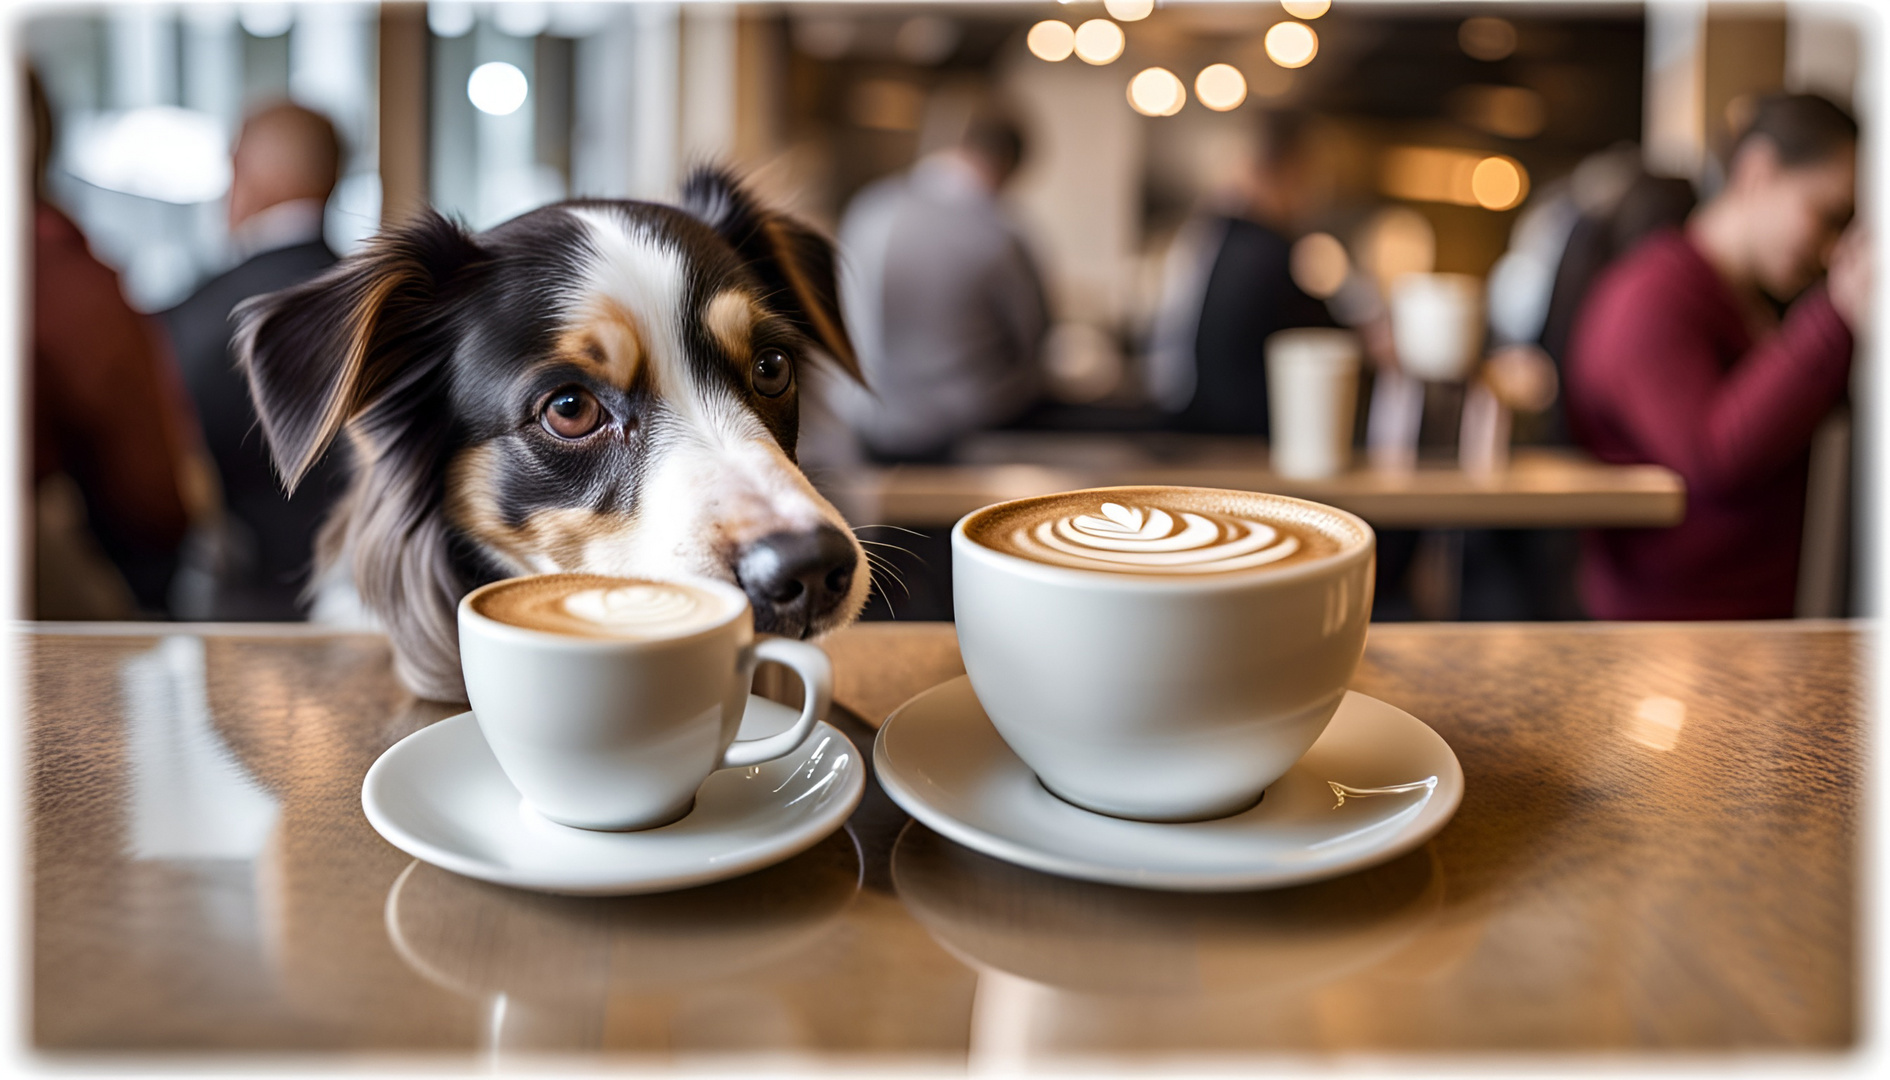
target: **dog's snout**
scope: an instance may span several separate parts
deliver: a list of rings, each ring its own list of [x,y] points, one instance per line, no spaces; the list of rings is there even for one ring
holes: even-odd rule
[[[858,557],[848,535],[824,523],[812,531],[774,533],[748,544],[739,554],[736,570],[738,580],[753,605],[757,631],[802,638],[821,617],[830,613],[844,600],[852,587]]]

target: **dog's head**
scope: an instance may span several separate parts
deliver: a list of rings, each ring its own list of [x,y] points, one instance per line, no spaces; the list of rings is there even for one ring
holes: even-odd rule
[[[834,507],[813,489],[795,463],[800,372],[822,360],[858,377],[855,358],[839,312],[832,247],[801,224],[763,209],[727,174],[703,170],[686,183],[682,208],[623,201],[578,201],[542,208],[475,236],[430,211],[388,232],[317,280],[252,301],[240,311],[237,352],[280,475],[291,490],[345,430],[356,478],[321,539],[322,559],[348,555],[362,599],[389,628],[402,680],[425,697],[462,698],[453,606],[482,581],[520,574],[574,570],[657,578],[708,576],[736,583],[751,597],[758,630],[799,637],[823,633],[856,617],[870,586],[863,551]]]

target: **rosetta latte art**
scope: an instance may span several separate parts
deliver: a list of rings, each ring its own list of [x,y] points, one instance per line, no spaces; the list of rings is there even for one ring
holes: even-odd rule
[[[1019,528],[1011,539],[1021,553],[1038,560],[1078,568],[1154,574],[1186,574],[1215,573],[1259,567],[1290,557],[1300,548],[1298,539],[1267,523],[1224,515],[1134,506],[1105,501],[1097,513],[1055,518]]]
[[[701,601],[691,591],[659,584],[634,584],[617,587],[584,589],[566,596],[563,605],[567,614],[608,632],[657,633],[678,628],[700,617]]]

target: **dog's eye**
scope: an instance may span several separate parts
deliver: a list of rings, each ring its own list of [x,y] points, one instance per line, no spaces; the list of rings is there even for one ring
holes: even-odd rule
[[[777,348],[765,348],[756,353],[752,366],[751,381],[755,392],[767,397],[777,397],[786,391],[792,382],[793,365],[786,353]]]
[[[605,414],[602,406],[592,394],[580,388],[567,388],[554,393],[545,406],[542,416],[543,424],[551,433],[565,439],[579,439],[591,433],[601,426]]]

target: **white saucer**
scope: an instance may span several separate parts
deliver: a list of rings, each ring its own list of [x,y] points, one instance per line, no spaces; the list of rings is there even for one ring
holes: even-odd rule
[[[1037,870],[1080,879],[1149,888],[1201,891],[1271,888],[1332,877],[1391,859],[1419,845],[1443,827],[1461,802],[1464,775],[1454,754],[1441,737],[1412,715],[1368,696],[1348,691],[1331,723],[1309,752],[1249,811],[1204,823],[1160,824],[1123,820],[1085,811],[1052,795],[1000,737],[979,704],[966,676],[919,694],[896,710],[881,727],[873,751],[878,780],[895,802],[932,830],[979,852]]]
[[[424,728],[388,749],[367,772],[361,793],[368,822],[389,842],[417,858],[465,876],[519,888],[578,895],[620,895],[673,890],[731,878],[781,861],[814,845],[842,825],[863,796],[865,770],[856,747],[839,731],[823,721],[791,754],[759,766],[719,770],[702,783],[690,814],[669,826],[634,832],[599,832],[550,823],[529,808],[502,772],[469,711]],[[791,727],[799,712],[751,695],[741,730],[742,738],[762,737]]]

